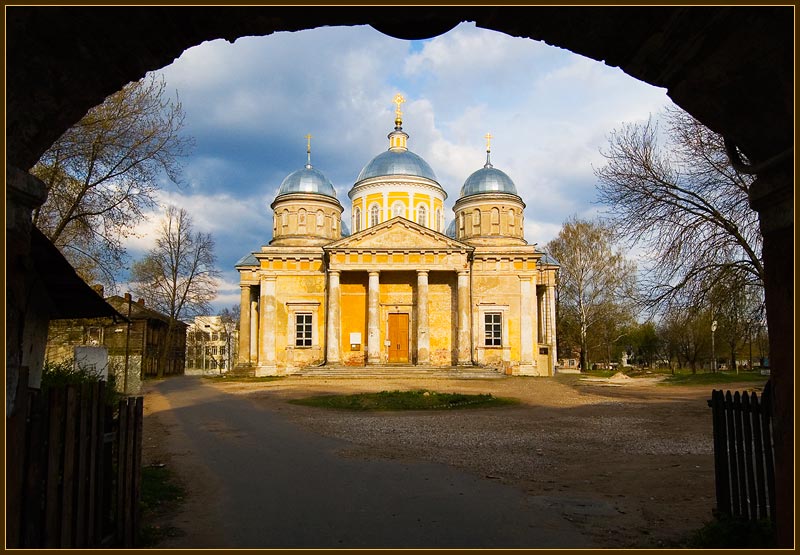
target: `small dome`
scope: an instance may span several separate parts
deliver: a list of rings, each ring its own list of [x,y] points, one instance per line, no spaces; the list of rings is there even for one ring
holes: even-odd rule
[[[423,177],[434,181],[438,181],[433,170],[426,161],[416,154],[408,150],[393,149],[384,152],[373,158],[361,171],[356,180],[356,183],[368,178],[393,175],[407,175]]]
[[[288,175],[282,182],[277,196],[292,193],[314,193],[336,198],[336,192],[330,180],[321,172],[308,164],[303,168]]]
[[[341,237],[348,237],[352,234],[351,233],[347,224],[346,224],[343,220],[340,225],[341,227]]]
[[[448,225],[446,230],[445,235],[451,238],[456,239],[456,220],[452,220],[449,225]]]
[[[464,183],[461,189],[460,196],[463,197],[476,194],[497,192],[518,195],[515,185],[508,175],[487,163],[487,165],[470,175]]]

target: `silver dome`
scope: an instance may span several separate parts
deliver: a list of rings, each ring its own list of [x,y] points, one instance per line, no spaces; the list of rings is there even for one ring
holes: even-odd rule
[[[389,150],[380,154],[371,160],[362,170],[356,179],[356,183],[369,178],[381,176],[396,175],[407,175],[423,177],[437,182],[435,174],[431,167],[419,155],[407,150]]]
[[[498,192],[518,195],[515,185],[508,175],[488,164],[470,175],[464,183],[460,192],[460,196],[463,197],[476,194]]]
[[[336,192],[331,182],[323,173],[307,164],[305,167],[288,175],[282,182],[277,196],[292,193],[314,193],[336,198]]]
[[[456,220],[452,220],[446,229],[445,235],[451,238],[456,239]]]

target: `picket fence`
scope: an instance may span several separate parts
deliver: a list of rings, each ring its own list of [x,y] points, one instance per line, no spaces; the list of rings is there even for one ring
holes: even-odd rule
[[[730,391],[714,390],[708,404],[712,409],[717,513],[752,520],[769,519],[775,522],[775,485],[772,431],[771,385],[768,381],[760,400],[755,392],[736,392],[732,395]]]
[[[104,382],[50,388],[46,391],[18,387],[14,414],[7,419],[7,451],[6,544],[8,548],[80,548],[135,547],[140,521],[141,458],[143,407],[143,397],[127,397],[118,402],[116,409],[105,402],[106,386]],[[27,375],[20,375],[20,384],[27,384]]]

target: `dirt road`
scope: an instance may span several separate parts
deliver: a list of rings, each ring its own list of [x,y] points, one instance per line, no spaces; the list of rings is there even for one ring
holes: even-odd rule
[[[198,377],[183,377],[159,382],[147,395],[148,412],[144,437],[151,443],[149,423],[155,418],[170,432],[165,440],[171,464],[189,487],[189,502],[173,524],[187,533],[169,540],[159,547],[201,548],[331,547],[588,547],[592,545],[571,522],[512,486],[480,478],[442,463],[395,461],[379,457],[347,457],[340,454],[349,447],[347,442],[310,432],[282,415],[272,406],[227,393]]]
[[[577,375],[557,378],[510,378],[495,380],[285,378],[276,382],[211,384],[202,378],[188,377],[147,383],[144,461],[168,461],[189,490],[188,501],[171,522],[186,534],[166,541],[159,547],[668,547],[710,518],[714,495],[710,412],[705,403],[709,387],[663,387],[645,379],[618,383],[579,381]],[[425,388],[446,392],[486,392],[520,399],[523,404],[506,408],[444,412],[369,413],[334,412],[287,404],[288,399],[323,393]]]

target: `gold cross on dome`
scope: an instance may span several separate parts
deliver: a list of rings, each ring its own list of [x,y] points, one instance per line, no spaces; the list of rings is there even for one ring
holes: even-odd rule
[[[490,142],[493,137],[491,134],[492,133],[487,133],[484,137],[486,140],[487,141],[486,146],[487,152],[490,151]]]
[[[308,139],[307,140],[307,151],[310,152],[310,141],[312,137],[312,135],[311,134],[307,134],[304,138]]]
[[[405,99],[399,92],[394,98],[393,102],[397,105],[396,112],[397,117],[400,118],[402,114],[400,106],[401,106],[401,104],[405,102]]]

